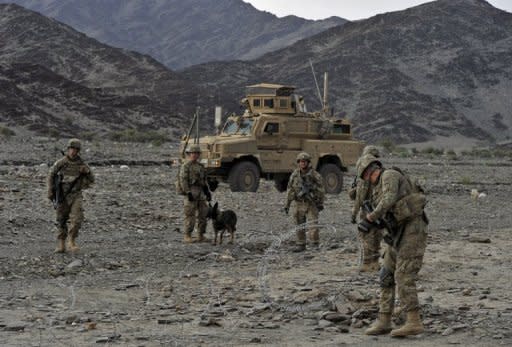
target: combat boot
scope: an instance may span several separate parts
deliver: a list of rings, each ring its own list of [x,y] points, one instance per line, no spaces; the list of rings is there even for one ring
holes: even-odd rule
[[[55,253],[64,253],[66,252],[65,241],[64,239],[58,239],[57,247],[56,248],[54,252]]]
[[[184,237],[183,242],[186,243],[193,243],[193,240],[190,234],[188,234],[188,233],[184,235]]]
[[[379,313],[378,319],[372,324],[372,326],[365,330],[365,334],[368,335],[381,335],[389,333],[392,329],[391,324],[391,313]]]
[[[421,334],[424,330],[424,327],[422,323],[420,315],[419,310],[415,310],[407,312],[407,316],[406,323],[401,327],[397,329],[392,330],[390,335],[393,337],[402,337]]]
[[[318,242],[312,242],[311,244],[311,248],[318,250],[320,247],[320,243]]]
[[[209,242],[209,241],[204,235],[204,233],[200,233],[202,234],[199,234],[197,241],[198,242]]]
[[[320,246],[319,231],[318,229],[314,229],[309,232],[309,236],[311,243],[312,248],[319,249]]]
[[[297,240],[295,244],[297,245],[291,250],[294,252],[304,252],[306,249],[306,233],[304,229],[300,229],[296,231]]]
[[[80,250],[80,249],[76,243],[76,242],[74,237],[71,237],[69,241],[69,250],[72,252],[76,252]]]

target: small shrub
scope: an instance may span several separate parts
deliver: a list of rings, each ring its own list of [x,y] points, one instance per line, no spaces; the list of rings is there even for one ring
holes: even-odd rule
[[[490,150],[488,149],[473,149],[472,153],[472,156],[482,158],[491,158],[492,156],[492,154]]]
[[[380,144],[385,150],[391,153],[392,152],[395,150],[396,146],[392,140],[390,139],[383,139]]]
[[[158,147],[162,146],[162,145],[164,142],[164,140],[160,138],[156,138],[158,139],[155,139],[151,142],[153,146]]]
[[[410,157],[410,153],[408,149],[403,147],[397,147],[396,146],[395,151],[400,158],[406,158]]]
[[[447,153],[445,153],[448,158],[448,159],[453,160],[457,160],[458,158],[456,152],[452,149],[449,150],[445,152]]]
[[[96,139],[96,133],[95,133],[91,131],[87,132],[83,132],[80,134],[80,138],[87,141],[92,141]]]
[[[135,129],[124,129],[126,130],[115,131],[109,134],[110,139],[114,141],[123,142],[150,142],[156,145],[160,145],[167,140],[166,135],[156,131],[146,131],[142,132]]]
[[[55,139],[59,138],[60,134],[60,133],[57,129],[53,128],[48,130],[48,135],[50,138],[54,138]]]
[[[464,185],[468,185],[472,183],[472,181],[470,177],[466,176],[461,176],[459,180],[459,183]]]
[[[0,126],[0,136],[7,138],[9,138],[16,135],[16,133],[11,129],[10,129],[7,127]]]
[[[422,153],[427,154],[429,154],[433,156],[438,156],[444,154],[444,150],[441,148],[428,147],[424,149],[423,148]]]

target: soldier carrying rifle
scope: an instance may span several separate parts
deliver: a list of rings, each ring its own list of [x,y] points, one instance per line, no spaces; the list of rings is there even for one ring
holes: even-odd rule
[[[48,195],[48,199],[52,202],[56,212],[56,218],[58,229],[58,244],[55,253],[63,253],[67,250],[65,242],[69,234],[69,248],[72,252],[80,250],[76,243],[76,239],[80,228],[84,218],[82,204],[82,190],[87,189],[90,185],[94,183],[94,177],[88,165],[83,161],[79,155],[81,148],[81,142],[77,139],[70,139],[68,143],[66,154],[52,166],[47,177]]]
[[[301,225],[307,222],[317,222],[319,211],[323,210],[325,191],[322,177],[318,172],[311,167],[311,156],[307,153],[303,152],[298,154],[297,159],[298,167],[291,175],[288,183],[286,204],[284,210],[288,215],[292,201],[295,201],[294,219],[297,225]],[[306,248],[306,232],[304,227],[297,228],[297,240],[295,252],[303,252]],[[319,247],[319,231],[318,227],[312,227],[309,231],[310,239],[314,247]]]

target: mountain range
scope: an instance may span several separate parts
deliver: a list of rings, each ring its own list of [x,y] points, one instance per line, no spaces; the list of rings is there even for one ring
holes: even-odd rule
[[[238,0],[130,0],[116,1],[94,0],[2,0],[1,2],[13,2],[65,23],[95,39],[112,46],[133,50],[150,55],[170,68],[176,69],[204,62],[242,59],[247,60],[289,45],[303,38],[314,35],[331,27],[343,24],[346,20],[336,17],[315,21],[292,16],[280,18],[270,13],[258,10],[248,3]]]
[[[168,127],[193,112],[200,93],[196,86],[147,55],[108,46],[88,37],[68,26],[17,5],[0,3],[0,37],[5,38],[0,41],[0,121],[9,126],[21,126],[43,134],[50,129],[58,129],[65,134],[78,134],[84,132],[101,132],[127,128],[150,129],[155,130]]]
[[[212,126],[213,104],[221,104],[226,112],[239,112],[238,100],[244,95],[244,86],[260,82],[297,85],[299,93],[304,95],[309,109],[320,108],[310,65],[311,60],[316,72],[329,72],[329,103],[335,115],[351,118],[357,136],[372,143],[388,139],[398,143],[406,143],[455,141],[471,144],[479,142],[489,143],[510,139],[512,123],[512,99],[509,92],[512,88],[512,14],[496,9],[483,0],[439,0],[401,11],[388,13],[334,27],[254,59],[203,63],[178,71],[171,70],[150,56],[106,45],[57,21],[15,5],[0,5],[0,122],[11,127],[21,126],[32,131],[45,132],[52,128],[61,130],[66,134],[79,134],[85,131],[102,132],[126,128],[170,130],[177,137],[187,125],[197,104],[205,111],[203,127]],[[44,0],[40,4],[49,5],[57,0]]]

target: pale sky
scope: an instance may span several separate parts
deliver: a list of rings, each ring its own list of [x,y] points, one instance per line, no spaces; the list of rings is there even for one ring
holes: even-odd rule
[[[280,17],[292,14],[301,17],[311,19],[321,19],[332,16],[336,16],[351,20],[366,18],[382,13],[401,10],[431,1],[419,0],[316,0],[244,0],[260,10],[264,10],[272,13]],[[486,0],[492,5],[508,12],[512,12],[512,0]]]

